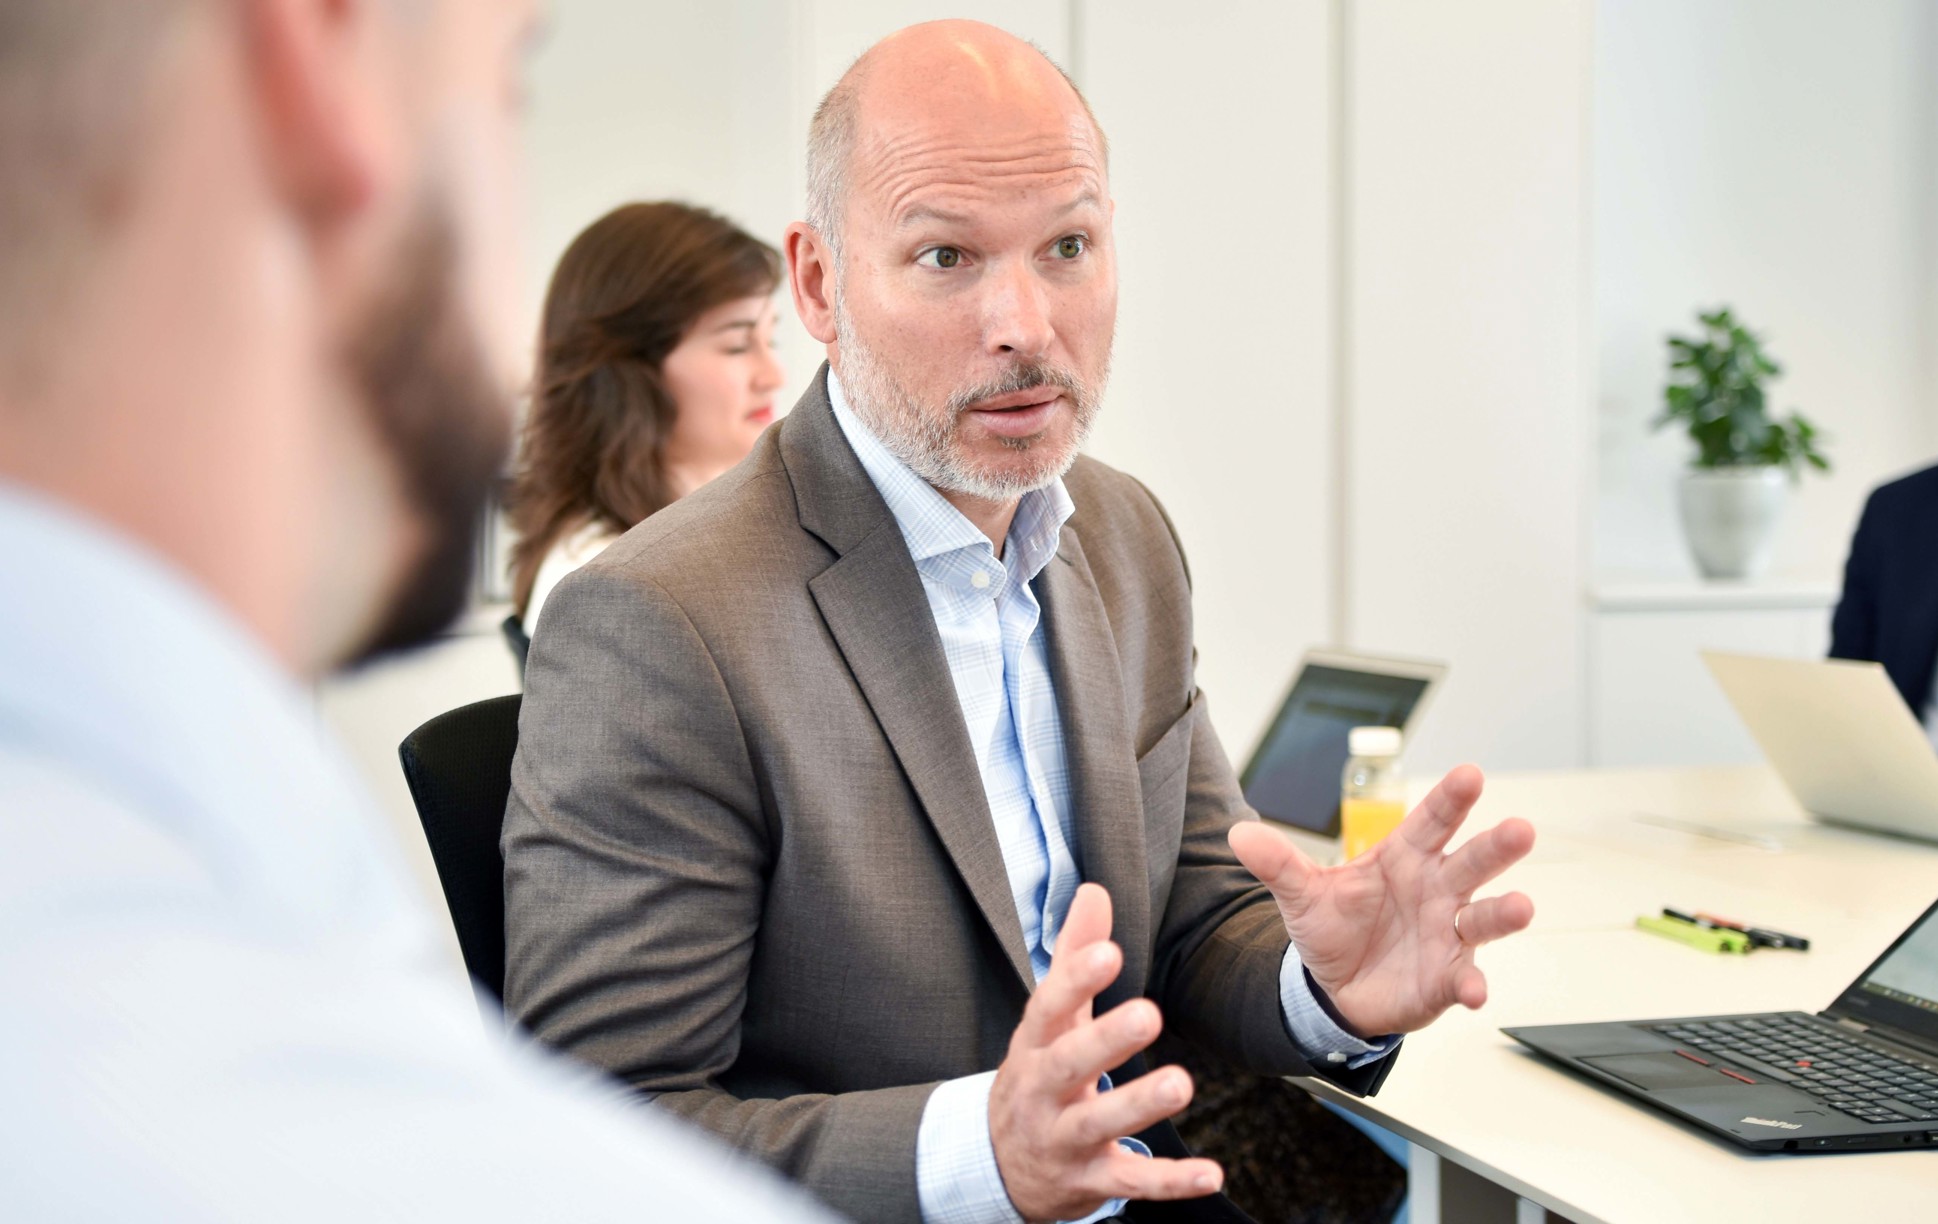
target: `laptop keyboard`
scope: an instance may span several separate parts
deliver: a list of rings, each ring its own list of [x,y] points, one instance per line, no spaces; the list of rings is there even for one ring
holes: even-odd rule
[[[1753,1083],[1760,1079],[1779,1082],[1812,1094],[1845,1114],[1871,1124],[1901,1124],[1907,1121],[1938,1121],[1938,1069],[1892,1055],[1814,1019],[1800,1015],[1773,1015],[1735,1020],[1650,1026],[1653,1031],[1679,1044],[1677,1053],[1705,1065],[1727,1063],[1736,1070],[1718,1067],[1725,1074]]]

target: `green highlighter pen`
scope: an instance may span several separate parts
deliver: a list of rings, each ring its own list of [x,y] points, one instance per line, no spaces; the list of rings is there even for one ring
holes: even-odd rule
[[[1635,920],[1638,928],[1702,950],[1717,953],[1747,953],[1752,945],[1749,937],[1742,932],[1721,928],[1706,927],[1672,918],[1644,914]]]

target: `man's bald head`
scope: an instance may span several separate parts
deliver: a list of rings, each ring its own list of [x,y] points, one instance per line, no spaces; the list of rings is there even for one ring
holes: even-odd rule
[[[863,53],[821,100],[810,124],[807,159],[807,219],[839,261],[842,250],[841,228],[851,184],[851,170],[858,143],[865,137],[872,108],[884,104],[903,117],[922,114],[923,106],[970,106],[1028,98],[1039,104],[1079,108],[1091,131],[1099,159],[1108,165],[1108,141],[1076,82],[1039,47],[995,27],[975,21],[952,19],[915,25],[891,34]]]
[[[1069,78],[1031,44],[979,22],[947,21],[910,27],[871,47],[822,103],[811,128],[809,218],[790,226],[786,240],[794,305],[808,333],[824,343],[848,405],[890,451],[999,541],[1020,496],[1056,481],[1076,458],[1107,382],[1116,306],[1116,274],[1105,143],[1098,124]]]

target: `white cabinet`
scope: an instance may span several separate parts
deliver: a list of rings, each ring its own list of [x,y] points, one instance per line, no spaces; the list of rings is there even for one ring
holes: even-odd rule
[[[487,605],[473,610],[433,644],[320,683],[316,690],[319,715],[334,732],[381,807],[402,856],[436,912],[444,911],[436,873],[400,764],[397,748],[406,735],[433,716],[468,703],[521,690],[521,675],[499,626],[509,610],[505,605]],[[456,945],[447,924],[440,924],[452,963],[458,963]]]
[[[1589,764],[1608,767],[1717,765],[1756,762],[1762,756],[1699,657],[1701,650],[1714,650],[1802,658],[1823,658],[1829,644],[1829,621],[1838,591],[1828,583],[1706,584],[1693,581],[1605,584],[1592,591],[1589,603]]]

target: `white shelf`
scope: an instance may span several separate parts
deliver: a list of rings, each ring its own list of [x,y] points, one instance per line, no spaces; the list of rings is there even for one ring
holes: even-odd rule
[[[1782,577],[1743,582],[1709,581],[1688,577],[1679,578],[1611,576],[1596,581],[1587,594],[1592,611],[1623,613],[1650,612],[1752,610],[1819,610],[1834,607],[1840,592],[1835,580]]]
[[[474,603],[439,636],[443,638],[495,636],[501,632],[501,625],[505,618],[511,614],[512,608],[509,602]]]

